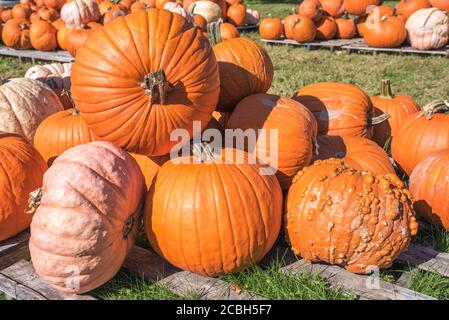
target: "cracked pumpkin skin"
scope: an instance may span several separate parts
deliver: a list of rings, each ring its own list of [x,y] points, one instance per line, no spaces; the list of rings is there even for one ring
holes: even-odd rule
[[[31,224],[31,234],[29,245],[32,262],[37,274],[57,290],[69,293],[85,293],[100,286],[110,279],[118,272],[126,257],[132,248],[139,229],[146,188],[144,178],[137,164],[127,153],[108,142],[94,142],[77,146],[66,151],[55,160],[44,176],[42,195]],[[79,289],[72,286],[79,280]]]
[[[170,134],[176,129],[186,129],[192,137],[193,121],[201,121],[203,130],[209,121],[218,101],[220,83],[217,63],[210,45],[199,29],[195,28],[185,19],[166,10],[150,9],[115,19],[99,31],[94,33],[78,51],[72,68],[72,93],[77,107],[89,126],[100,139],[111,142],[127,151],[144,155],[157,156],[169,153],[177,141],[170,141]]]
[[[390,266],[399,253],[406,249],[412,236],[417,235],[418,225],[414,215],[410,193],[396,175],[392,174],[375,176],[369,173],[354,170],[341,160],[329,159],[316,161],[314,165],[300,171],[294,180],[287,197],[285,219],[286,235],[294,253],[311,262],[322,262],[339,265],[354,273],[370,273],[373,267],[386,268]]]

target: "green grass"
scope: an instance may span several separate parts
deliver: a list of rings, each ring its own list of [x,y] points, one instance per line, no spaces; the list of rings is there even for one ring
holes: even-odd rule
[[[439,275],[434,273],[430,273],[417,270],[411,272],[411,278],[409,284],[410,289],[414,290],[433,297],[443,300],[449,300],[449,278],[443,277]]]
[[[1,291],[0,294],[0,300],[6,300],[6,298],[5,293],[4,295]]]

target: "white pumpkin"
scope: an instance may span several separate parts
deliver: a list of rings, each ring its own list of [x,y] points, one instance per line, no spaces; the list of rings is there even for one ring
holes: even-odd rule
[[[191,15],[187,13],[184,9],[181,4],[174,2],[166,2],[163,8],[164,9],[180,15],[190,21],[192,21],[192,19]]]
[[[63,110],[64,109],[56,94],[48,86],[37,80],[26,78],[16,78],[0,86],[0,131],[15,133],[25,137],[31,143],[33,143],[34,134],[39,124],[46,118],[52,114]]]
[[[198,14],[202,16],[206,19],[207,23],[215,22],[219,20],[221,17],[221,9],[219,5],[213,2],[209,1],[195,1],[189,8],[188,13],[193,16],[193,15]]]
[[[444,11],[434,8],[428,8],[419,10],[410,16],[406,24],[406,28],[408,32],[408,38],[413,48],[420,50],[425,50],[441,48],[447,44],[449,36],[449,18]]]
[[[93,0],[75,0],[65,4],[61,9],[60,15],[65,24],[74,27],[79,27],[83,24],[86,24],[90,22],[98,22],[101,17],[100,10],[98,4]]]

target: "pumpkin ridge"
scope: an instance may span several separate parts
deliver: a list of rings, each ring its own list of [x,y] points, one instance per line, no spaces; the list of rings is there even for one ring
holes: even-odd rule
[[[136,39],[133,34],[130,27],[129,28],[128,20],[126,19],[122,19],[124,20],[124,24],[132,40],[132,41],[129,42],[132,43],[134,50],[135,51],[136,51],[138,57],[143,71],[144,69],[147,74],[148,72],[145,67],[145,65],[142,59],[142,57],[138,49],[137,48],[135,39]],[[146,20],[146,23],[148,23],[148,20]],[[147,19],[147,15],[145,15],[146,17]]]
[[[13,94],[12,93],[9,87],[7,90],[8,92],[9,90],[8,94],[5,94],[4,91],[5,87],[2,87],[2,90],[0,90],[1,94],[2,92],[3,97],[11,108],[12,114],[13,114],[16,121],[15,122],[18,126],[21,132],[19,133],[20,132],[16,132],[21,135],[27,139],[29,139],[30,138],[26,136],[28,136],[24,129],[22,124],[17,116],[17,110],[16,110],[12,107],[15,106],[15,103],[11,103],[13,102],[9,99],[9,95]],[[23,99],[23,97],[22,97],[22,102],[27,99]],[[30,106],[29,103],[28,106]]]

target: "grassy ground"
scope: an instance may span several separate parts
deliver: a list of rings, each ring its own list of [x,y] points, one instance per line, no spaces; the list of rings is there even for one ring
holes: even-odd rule
[[[301,86],[320,81],[342,81],[359,85],[372,95],[378,93],[380,80],[388,78],[392,81],[394,90],[412,96],[422,105],[435,99],[449,98],[449,59],[441,57],[403,56],[380,54],[349,54],[345,52],[331,52],[323,50],[307,51],[305,49],[282,46],[264,46],[273,60],[275,71],[274,81],[270,93],[290,96]],[[273,299],[353,299],[354,297],[329,288],[321,278],[304,274],[296,278],[279,273],[280,262],[278,262],[265,269],[258,267],[233,275],[221,278],[237,285],[244,290],[249,290]],[[92,293],[101,299],[194,299],[199,297],[194,292],[184,297],[180,297],[152,282],[147,282],[122,272],[112,280]],[[410,273],[410,285],[413,289],[441,299],[449,299],[449,280],[432,274],[412,271],[407,267],[401,267]],[[280,1],[246,0],[249,6],[260,11],[264,17],[270,13],[274,16],[284,16],[290,13],[292,8],[296,7],[296,1]],[[449,252],[449,233],[437,230],[429,232],[422,230],[417,241],[423,243],[431,243],[437,250]],[[0,58],[0,78],[6,78],[22,76],[31,63],[22,63],[17,59],[8,59]],[[391,281],[397,273],[391,270],[382,274],[383,279]],[[147,247],[148,244],[142,236],[138,243]],[[250,33],[245,35],[258,40],[257,33]]]

